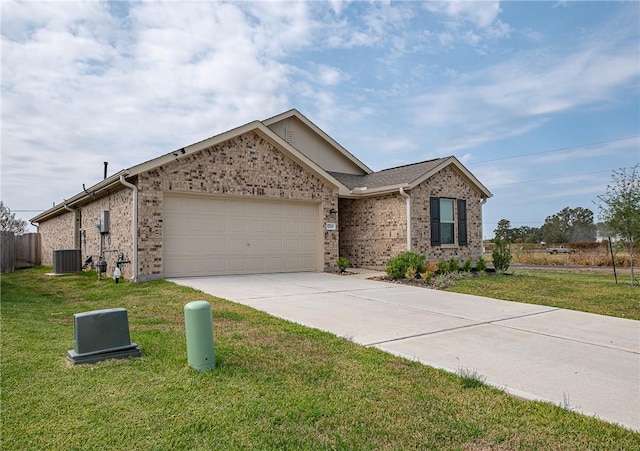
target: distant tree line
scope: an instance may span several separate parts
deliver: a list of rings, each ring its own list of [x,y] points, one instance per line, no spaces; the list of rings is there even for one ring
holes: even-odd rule
[[[546,218],[544,224],[540,227],[523,226],[512,228],[509,220],[503,218],[499,221],[495,230],[496,238],[505,239],[512,243],[538,243],[542,242],[553,243],[595,242],[598,232],[598,225],[594,223],[594,214],[590,209],[580,207],[574,208],[566,207],[560,211]]]

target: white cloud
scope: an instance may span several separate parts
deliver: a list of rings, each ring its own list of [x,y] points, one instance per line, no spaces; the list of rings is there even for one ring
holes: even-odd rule
[[[307,37],[315,29],[307,16],[306,4],[248,4],[227,4],[206,2],[190,3],[188,9],[177,3],[129,3],[128,15],[114,15],[106,3],[84,2],[80,3],[11,3],[2,5],[3,196],[14,197],[20,192],[26,207],[42,207],[42,194],[35,189],[38,179],[53,179],[67,197],[78,193],[81,180],[91,185],[100,179],[102,161],[110,161],[112,172],[257,118],[267,117],[289,107],[288,92],[291,70],[280,57],[307,44]],[[39,175],[21,177],[25,151],[33,156],[28,172]],[[337,82],[328,72],[324,80]],[[87,168],[97,168],[93,176]],[[71,154],[74,158],[59,158]]]
[[[344,74],[338,68],[322,65],[317,65],[317,78],[321,84],[331,86],[339,84],[344,78]]]
[[[500,14],[501,10],[499,1],[437,1],[425,3],[425,7],[432,12],[444,15],[456,21],[467,21],[478,27],[486,27],[492,24]]]
[[[447,149],[456,150],[478,146],[484,143],[528,132],[545,122],[550,116],[584,107],[604,106],[617,99],[620,91],[637,92],[637,81],[640,74],[640,63],[636,43],[626,43],[624,32],[616,40],[615,35],[604,41],[587,41],[581,48],[568,53],[553,53],[553,49],[535,50],[521,53],[512,59],[484,69],[461,75],[448,85],[412,99],[413,121],[416,126],[428,127],[447,131]]]

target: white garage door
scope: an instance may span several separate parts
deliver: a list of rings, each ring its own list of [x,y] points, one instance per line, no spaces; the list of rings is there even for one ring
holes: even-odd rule
[[[307,271],[318,270],[320,224],[318,220],[319,204],[297,202],[244,200],[197,197],[165,196],[164,203],[163,237],[164,247],[164,272],[167,277]]]

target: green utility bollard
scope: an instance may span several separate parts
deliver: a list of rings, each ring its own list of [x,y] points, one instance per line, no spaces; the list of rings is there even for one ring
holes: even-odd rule
[[[184,306],[188,365],[199,371],[206,371],[215,367],[215,355],[211,306],[209,302],[205,301],[193,301]]]

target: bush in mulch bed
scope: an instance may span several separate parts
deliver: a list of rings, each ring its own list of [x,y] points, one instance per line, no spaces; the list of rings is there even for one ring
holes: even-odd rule
[[[375,280],[382,280],[402,284],[435,289],[444,289],[456,285],[457,281],[464,278],[475,277],[482,275],[495,274],[495,269],[489,269],[482,257],[478,259],[474,269],[470,258],[461,264],[456,260],[452,258],[448,261],[432,262],[425,262],[426,256],[410,252],[405,252],[389,260],[386,267],[387,275],[373,278]]]
[[[447,272],[442,273],[438,272],[434,274],[430,279],[425,280],[418,275],[413,278],[400,278],[394,279],[386,275],[369,278],[372,280],[376,280],[400,284],[433,289],[443,290],[456,285],[459,280],[468,278],[495,275],[496,273],[495,269],[491,268],[481,271],[477,271],[474,267],[469,271]]]

